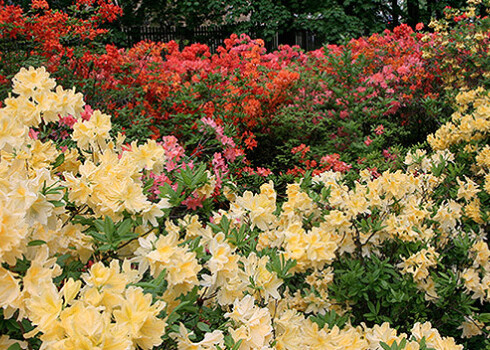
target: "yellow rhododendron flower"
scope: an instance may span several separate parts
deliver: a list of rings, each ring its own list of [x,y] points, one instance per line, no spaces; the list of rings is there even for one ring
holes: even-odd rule
[[[109,267],[104,266],[102,262],[98,262],[92,265],[88,273],[84,273],[81,277],[86,284],[83,292],[87,302],[92,304],[96,307],[102,305],[109,309],[109,310],[119,305],[123,299],[123,294],[127,285],[132,282],[127,274],[120,271],[119,261],[112,260]]]
[[[250,350],[266,348],[272,340],[272,331],[271,316],[269,310],[264,308],[260,308],[254,305],[254,298],[249,295],[240,300],[235,300],[233,307],[233,311],[224,315],[227,318],[229,318],[234,321],[238,326],[234,328],[230,327],[229,331],[235,342],[242,340],[239,350]]]
[[[35,257],[32,259],[31,264],[26,273],[23,279],[24,290],[23,290],[24,294],[33,295],[38,295],[46,289],[51,288],[53,279],[62,273],[61,267],[56,262],[56,257],[49,258],[49,250],[46,244],[38,247]]]
[[[273,195],[273,189],[271,189],[270,185],[266,186],[261,186],[261,193],[256,195],[249,191],[245,191],[242,197],[237,197],[236,201],[232,205],[232,217],[242,220],[246,218],[245,214],[248,214],[252,228],[257,227],[262,230],[267,230],[276,217],[272,214],[276,209],[275,193]]]
[[[107,215],[114,221],[122,220],[122,213],[126,211],[132,214],[140,213],[144,215],[145,225],[148,221],[156,225],[156,218],[162,216],[161,210],[169,207],[167,199],[163,199],[158,203],[151,203],[144,193],[138,166],[130,161],[130,157],[120,156],[111,149],[107,149],[102,153],[98,154],[98,161],[86,160],[84,164],[79,167],[79,177],[72,173],[64,172],[65,181],[61,184],[67,187],[70,200],[81,206],[87,204],[99,216]]]
[[[481,322],[465,316],[465,320],[458,328],[458,329],[462,329],[462,337],[465,338],[469,338],[478,335],[482,334],[482,329],[484,329],[485,325]]]
[[[198,283],[197,275],[201,268],[196,258],[196,253],[187,251],[183,249],[178,249],[180,250],[176,250],[175,254],[169,266],[167,279],[169,283],[174,285],[183,284],[188,285],[192,290],[192,286],[197,285]]]
[[[166,267],[168,265],[178,249],[178,237],[173,233],[168,233],[170,234],[160,236],[157,240],[155,236],[154,249],[146,255],[146,259],[149,263],[150,268],[150,272],[152,276],[157,277]],[[140,239],[140,243],[145,242],[144,240]],[[138,250],[134,253],[138,255]],[[144,243],[147,245],[149,243]]]
[[[134,345],[144,349],[150,349],[163,343],[161,338],[165,332],[166,322],[156,317],[165,307],[165,302],[158,301],[152,305],[152,296],[149,294],[144,294],[141,288],[130,287],[125,291],[124,300],[118,309],[113,312],[117,324],[126,329],[132,340]]]
[[[136,164],[140,169],[145,169],[149,171],[153,171],[159,173],[163,170],[163,166],[165,162],[165,150],[161,145],[157,144],[155,140],[149,140],[144,144],[138,146],[136,142],[132,142],[130,151],[123,153],[123,156],[126,156],[130,158],[132,162]]]
[[[27,226],[24,220],[25,212],[23,212],[21,208],[10,208],[13,202],[9,201],[7,203],[7,199],[2,200],[2,195],[0,192],[0,262],[7,262],[11,265],[15,265],[15,258],[20,257],[17,253],[21,253],[18,249],[22,241],[27,235]],[[14,253],[13,257],[11,253]]]
[[[60,325],[63,331],[63,336],[52,343],[51,349],[55,350],[70,349],[68,350],[85,349],[109,349],[120,350],[129,349],[131,345],[131,341],[126,330],[118,325],[111,322],[111,314],[104,311],[100,308],[85,304],[83,302],[77,301],[70,307],[63,310],[60,315]]]
[[[457,178],[457,182],[459,186],[458,192],[457,194],[457,198],[460,199],[464,198],[467,202],[473,199],[480,191],[478,185],[473,181],[467,177],[465,175],[465,180],[463,181],[459,178]]]
[[[0,266],[0,308],[5,308],[8,306],[12,305],[14,301],[20,297],[20,289],[19,282],[11,272],[7,270]]]
[[[55,80],[49,77],[49,73],[46,71],[45,67],[35,68],[31,66],[27,69],[22,67],[19,72],[16,74],[12,80],[13,84],[13,92],[19,95],[23,95],[27,97],[31,97],[37,95],[39,92],[52,90],[56,85]]]
[[[80,121],[74,124],[73,129],[72,139],[77,142],[78,147],[83,150],[87,150],[91,147],[94,151],[99,149],[104,150],[110,137],[109,132],[111,129],[111,123],[110,116],[102,113],[98,110],[95,110],[89,121]]]
[[[222,331],[218,330],[205,334],[203,339],[199,342],[192,342],[188,337],[194,333],[192,332],[188,332],[184,325],[185,324],[180,323],[179,328],[179,333],[172,333],[171,335],[177,342],[178,350],[213,350],[218,348],[216,347],[224,348],[224,336]]]
[[[216,179],[214,175],[213,174],[212,176],[210,171],[206,170],[207,178],[207,183],[196,190],[196,192],[200,198],[208,198],[211,196],[215,189],[216,183]]]
[[[396,341],[398,344],[403,338],[407,338],[406,334],[402,333],[403,334],[397,335],[396,329],[391,329],[389,322],[384,322],[381,326],[375,324],[373,328],[366,331],[366,339],[369,343],[369,347],[373,349],[378,349],[380,345],[380,342],[383,342],[390,346]]]
[[[57,121],[60,117],[64,117],[70,115],[78,117],[84,104],[82,95],[72,90],[65,90],[60,86],[56,87],[56,91],[52,91],[56,85],[54,79],[50,78],[44,67],[36,69],[30,66],[28,71],[23,67],[20,72],[15,75],[13,81],[13,92],[20,96],[6,99],[5,104],[5,111],[19,121],[25,126],[36,127],[41,123],[41,118],[47,123]]]
[[[420,281],[428,277],[429,273],[429,268],[437,264],[437,259],[440,254],[436,252],[434,247],[428,247],[427,249],[423,249],[417,253],[413,254],[408,258],[403,258],[403,262],[399,263],[398,267],[402,268],[402,273],[408,273],[412,274],[415,281]]]
[[[0,150],[4,150],[11,151],[19,148],[24,144],[28,131],[28,127],[24,125],[19,121],[12,117],[10,113],[6,112],[4,109],[0,109]]]
[[[32,296],[26,300],[27,314],[32,323],[37,326],[33,331],[33,335],[38,332],[46,333],[48,339],[50,334],[55,333],[59,327],[58,318],[62,310],[63,302],[61,297],[52,281],[45,281],[42,288],[38,292],[38,294]]]
[[[27,349],[27,342],[23,341],[15,340],[17,339],[12,339],[7,335],[0,335],[0,350],[7,350],[12,346],[16,344],[22,349]]]
[[[283,281],[277,277],[277,274],[268,270],[266,266],[270,259],[267,255],[260,258],[258,258],[254,251],[246,258],[242,258],[241,261],[243,263],[244,271],[243,279],[248,281],[252,280],[254,284],[258,289],[257,291],[249,291],[253,295],[257,295],[257,299],[268,301],[270,297],[271,297],[277,300],[281,298],[278,289],[283,283]]]
[[[74,281],[71,277],[69,280],[65,282],[64,286],[62,287],[61,292],[63,294],[64,304],[70,304],[72,300],[76,298],[77,295],[80,290],[82,282],[80,280]]]

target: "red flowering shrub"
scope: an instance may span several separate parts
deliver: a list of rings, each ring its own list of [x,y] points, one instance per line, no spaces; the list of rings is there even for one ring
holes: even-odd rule
[[[18,7],[1,5],[0,10],[0,38],[12,40],[29,39],[32,49],[27,58],[14,51],[10,57],[3,55],[1,72],[6,78],[22,64],[44,63],[61,84],[84,90],[89,105],[115,115],[115,130],[125,133],[129,141],[149,137],[158,140],[165,135],[174,135],[193,156],[211,163],[217,153],[227,161],[235,174],[257,174],[258,168],[270,169],[258,172],[262,176],[270,172],[300,174],[308,170],[326,170],[320,159],[332,154],[341,154],[339,160],[354,165],[374,151],[382,159],[387,159],[381,152],[394,144],[407,146],[425,139],[425,135],[435,130],[441,118],[449,109],[443,98],[454,74],[464,71],[466,81],[475,80],[484,68],[470,65],[472,57],[486,57],[488,34],[479,32],[478,45],[461,49],[463,34],[452,33],[454,44],[445,44],[442,33],[430,34],[416,33],[406,25],[369,37],[352,40],[344,45],[330,45],[306,54],[298,48],[285,46],[272,53],[267,53],[262,40],[233,35],[212,55],[206,45],[194,44],[180,50],[176,42],[163,43],[141,42],[129,49],[120,49],[113,45],[101,45],[101,35],[107,32],[99,24],[114,20],[121,11],[109,0],[79,0],[75,4],[74,10],[89,11],[90,15],[82,19],[60,11],[51,11],[44,1],[33,1],[31,11],[25,13]],[[301,144],[310,145],[309,159],[291,157],[291,150]],[[459,27],[475,31],[475,24],[461,18],[458,23]]]

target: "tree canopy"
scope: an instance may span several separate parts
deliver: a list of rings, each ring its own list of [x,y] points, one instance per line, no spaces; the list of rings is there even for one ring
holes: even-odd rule
[[[348,38],[357,37],[392,28],[402,23],[407,23],[413,27],[420,22],[428,24],[433,17],[440,18],[443,14],[443,9],[447,6],[458,8],[465,4],[465,0],[326,0],[322,1],[302,0],[184,0],[114,0],[123,10],[124,14],[120,20],[120,24],[125,27],[143,25],[184,27],[190,29],[205,25],[225,25],[234,33],[246,32],[267,40],[276,34],[283,35],[293,31],[306,30],[315,34],[322,43],[338,43]],[[47,0],[51,8],[67,8],[74,0]],[[29,7],[30,0],[13,1],[24,7]],[[7,4],[12,1],[5,0]]]
[[[310,0],[225,0],[185,0],[181,1],[173,0],[118,0],[125,13],[123,20],[124,24],[150,22],[155,25],[196,27],[207,24],[228,25],[236,32],[246,32],[253,33],[265,39],[269,38],[276,33],[283,34],[292,30],[308,30],[317,34],[323,42],[339,42],[345,39],[381,31],[386,28],[392,28],[403,22],[413,26],[420,22],[428,24],[433,17],[440,18],[443,14],[444,7],[448,6],[458,8],[464,5],[464,0],[335,0],[314,1]]]

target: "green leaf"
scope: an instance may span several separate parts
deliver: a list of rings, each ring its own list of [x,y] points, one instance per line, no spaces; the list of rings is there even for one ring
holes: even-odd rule
[[[490,313],[482,313],[478,315],[477,319],[484,323],[490,323]]]
[[[104,219],[104,231],[111,241],[113,236],[114,230],[114,224],[112,220],[109,216],[106,216]]]
[[[28,243],[28,246],[37,246],[41,245],[46,244],[46,242],[42,240],[33,240]]]
[[[235,344],[232,349],[233,350],[238,350],[240,348],[241,344],[243,341],[243,339],[241,339],[236,343]]]
[[[9,320],[5,320],[5,325],[9,331],[15,332],[13,331],[18,331],[20,328],[16,321],[15,321],[11,319]]]
[[[154,179],[152,178],[148,178],[150,179],[147,179],[145,184],[143,188],[144,193],[145,192],[148,192],[154,184]]]
[[[113,246],[109,244],[105,244],[101,246],[97,249],[102,252],[103,251],[107,251],[111,249],[112,247]]]
[[[269,256],[270,260],[266,266],[269,270],[276,273],[279,278],[284,279],[282,280],[293,277],[289,272],[290,269],[297,265],[297,261],[293,259],[285,259],[284,255],[273,250]]]
[[[387,344],[383,342],[380,342],[381,347],[385,350],[392,350],[392,348]]]
[[[392,344],[391,347],[387,344],[384,342],[380,342],[381,347],[385,350],[403,350],[405,347],[407,342],[406,338],[404,338],[400,341],[399,345],[395,340]]]
[[[20,343],[15,343],[13,344],[6,349],[8,350],[22,350],[22,349],[19,344]]]
[[[50,200],[52,201],[48,201],[54,205],[54,207],[62,207],[66,204],[64,202],[55,200]]]
[[[100,232],[105,232],[104,221],[103,221],[99,219],[97,220],[95,220],[94,223],[95,228]]]
[[[119,224],[117,228],[117,232],[119,236],[124,236],[129,233],[132,227],[132,220],[128,218],[129,219],[126,219]]]
[[[226,336],[225,334],[224,340],[225,346],[228,348],[230,348],[234,346],[234,341],[232,337],[231,336],[227,334]]]
[[[208,324],[207,324],[203,322],[198,322],[197,324],[197,328],[202,331],[208,333],[206,332],[211,332],[211,330]]]
[[[54,163],[52,163],[53,168],[55,168],[59,166],[64,162],[65,158],[65,157],[64,153],[61,153],[56,159]]]
[[[172,311],[168,316],[167,318],[167,322],[170,324],[171,324],[176,321],[179,317],[179,311],[184,308],[192,302],[188,301],[183,301],[174,309]],[[178,331],[178,325],[174,325],[177,326],[177,333]]]
[[[369,309],[373,315],[377,315],[377,311],[375,305],[370,301],[369,300],[367,304]],[[379,302],[378,305],[379,307]]]
[[[105,235],[95,232],[90,232],[90,235],[98,240],[98,241],[103,242],[107,242],[107,237]]]

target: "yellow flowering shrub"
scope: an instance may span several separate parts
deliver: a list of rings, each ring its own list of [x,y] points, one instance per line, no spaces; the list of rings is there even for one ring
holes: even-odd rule
[[[354,180],[338,172],[328,171],[287,185],[282,197],[271,182],[263,184],[258,191],[226,192],[227,204],[208,209],[211,216],[182,214],[182,182],[193,184],[192,192],[208,198],[215,189],[216,177],[200,165],[181,170],[181,182],[174,188],[163,185],[160,197],[149,191],[149,174],[164,175],[167,164],[166,151],[158,141],[125,144],[122,135],[112,136],[110,116],[95,110],[89,120],[79,118],[84,99],[72,90],[59,89],[44,69],[23,69],[14,79],[14,93],[0,110],[0,322],[9,334],[0,336],[0,348],[13,346],[47,349],[329,349],[463,349],[451,335],[458,334],[458,340],[488,335],[487,317],[482,311],[490,299],[489,250],[486,240],[489,168],[488,129],[488,94],[482,89],[464,93],[456,100],[462,106],[453,116],[453,120],[428,139],[435,152],[416,150],[407,154],[403,169],[375,174],[365,170]],[[76,119],[68,147],[59,147],[55,142],[32,139],[32,130],[69,114]],[[462,151],[471,154],[476,159],[469,172],[457,171]],[[207,182],[194,180],[192,171],[205,175]]]

